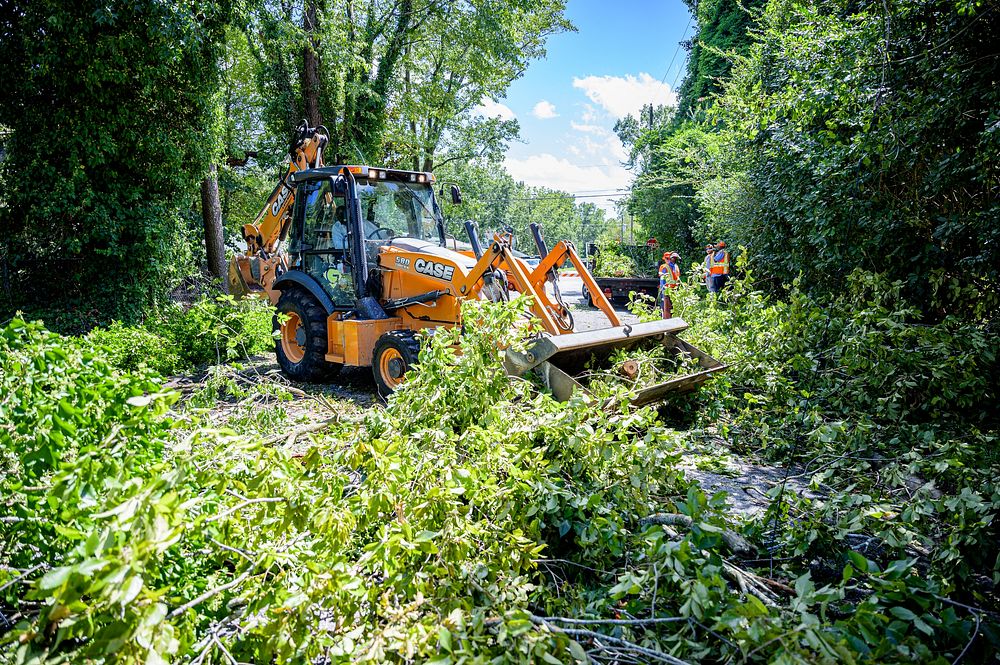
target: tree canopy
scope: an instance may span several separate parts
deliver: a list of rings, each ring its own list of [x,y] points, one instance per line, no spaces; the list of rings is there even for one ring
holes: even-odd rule
[[[115,316],[133,318],[164,295],[163,284],[177,281],[198,242],[181,215],[207,165],[213,144],[204,140],[206,128],[213,124],[213,98],[219,82],[219,59],[233,10],[228,2],[165,3],[149,1],[104,3],[43,1],[8,5],[0,18],[0,48],[6,55],[6,93],[0,107],[0,123],[10,128],[2,164],[3,200],[0,217],[7,236],[0,250],[4,276],[5,312],[17,307],[37,308],[55,302],[93,321]]]
[[[836,294],[855,267],[880,272],[904,282],[906,295],[928,315],[937,318],[947,311],[980,318],[997,307],[996,249],[1000,188],[997,172],[998,61],[991,49],[998,18],[994,12],[944,0],[904,0],[861,2],[774,0],[761,11],[722,2],[698,5],[699,37],[681,93],[678,115],[649,129],[633,118],[619,124],[619,133],[630,148],[639,179],[628,206],[647,227],[698,243],[723,238],[746,249],[757,274],[785,285],[801,274],[808,288]],[[746,26],[739,40],[732,31],[736,25]]]

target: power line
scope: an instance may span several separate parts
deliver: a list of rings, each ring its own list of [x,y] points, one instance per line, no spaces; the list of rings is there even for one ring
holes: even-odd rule
[[[544,197],[575,197],[580,196],[585,197],[616,196],[629,191],[627,188],[611,190],[590,190],[571,192],[556,190],[552,190],[536,192],[528,192],[529,198]]]
[[[669,64],[660,82],[665,84],[665,80],[669,73],[679,52],[679,51],[693,20],[693,13],[689,18],[689,20],[684,30]]]

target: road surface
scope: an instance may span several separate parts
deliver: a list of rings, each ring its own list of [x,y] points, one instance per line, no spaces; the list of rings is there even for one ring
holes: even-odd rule
[[[581,278],[575,277],[561,276],[559,280],[560,289],[566,303],[570,308],[573,314],[576,331],[592,330],[606,327],[610,325],[606,317],[600,310],[588,306],[583,298],[582,291],[583,283]],[[622,324],[636,324],[639,320],[623,306],[615,307]]]

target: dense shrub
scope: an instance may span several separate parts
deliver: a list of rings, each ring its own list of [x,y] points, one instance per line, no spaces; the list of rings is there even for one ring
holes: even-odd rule
[[[0,101],[0,123],[12,130],[5,140],[1,173],[5,204],[0,210],[5,239],[0,254],[0,318],[8,318],[17,308],[34,309],[33,314],[73,309],[85,325],[120,319],[137,321],[152,303],[161,302],[172,285],[192,269],[190,248],[201,241],[188,233],[183,211],[197,195],[197,183],[207,169],[215,143],[205,136],[211,124],[220,48],[231,12],[231,2],[119,2],[39,0],[7,7],[0,15],[0,49],[5,55],[6,93]]]
[[[989,3],[940,0],[771,0],[767,2],[696,2],[699,40],[694,44],[677,114],[625,119],[616,127],[639,174],[628,206],[642,229],[682,248],[720,239],[747,248],[761,285],[777,295],[801,275],[801,290],[835,297],[848,289],[848,277],[858,268],[903,282],[901,293],[931,323],[953,315],[972,321],[995,316],[1000,303],[1000,282],[997,277],[1000,207],[1000,94],[996,85],[1000,64],[994,46],[1000,15]]]
[[[923,553],[917,557],[947,584],[959,584],[971,602],[996,603],[991,587],[1000,582],[1000,533],[996,519],[1000,508],[1000,459],[994,450],[1000,434],[1000,399],[995,378],[1000,370],[1000,339],[985,326],[948,318],[936,326],[915,323],[920,314],[901,297],[903,283],[858,271],[850,277],[848,291],[832,301],[818,300],[792,286],[785,299],[775,299],[757,290],[751,273],[719,298],[704,298],[695,288],[684,286],[674,299],[676,313],[692,324],[692,342],[731,363],[730,370],[708,388],[706,419],[729,413],[726,435],[736,449],[799,465],[801,473],[824,486],[829,496],[805,508],[786,537],[792,550],[820,554],[842,546],[848,534],[874,536],[884,556]],[[980,574],[992,580],[985,587],[973,580]]]
[[[8,603],[25,616],[0,642],[0,662],[155,662],[185,658],[280,662],[378,660],[501,662],[569,662],[627,654],[646,661],[668,654],[685,661],[890,662],[981,660],[997,645],[996,621],[972,602],[988,603],[941,552],[977,545],[989,555],[989,520],[997,500],[983,497],[984,477],[935,498],[925,487],[900,511],[895,495],[867,497],[859,489],[804,506],[788,498],[776,504],[795,517],[780,534],[768,517],[751,523],[747,533],[777,553],[754,573],[729,551],[724,496],[708,498],[687,482],[678,466],[687,435],[665,427],[650,409],[628,411],[615,399],[598,406],[578,397],[563,405],[502,373],[500,346],[510,344],[521,305],[467,304],[467,334],[443,330],[425,340],[418,371],[382,408],[369,411],[361,422],[341,422],[304,455],[178,420],[172,445],[164,446],[166,396],[133,396],[143,378],[120,376],[90,352],[54,353],[61,339],[16,321],[3,338],[26,383],[40,387],[20,394],[14,410],[0,410],[0,429],[11,478],[31,463],[27,453],[44,443],[44,418],[34,416],[12,441],[7,434],[19,412],[56,412],[66,391],[45,390],[52,380],[109,386],[102,403],[117,403],[87,440],[118,441],[143,454],[87,446],[10,491],[21,501],[30,493],[38,523],[53,532],[27,546],[20,530],[10,538],[21,558],[0,572]],[[807,349],[795,346],[791,330],[808,332],[822,318],[806,300],[776,303],[737,283],[731,301],[704,300],[684,287],[678,296],[696,336],[733,365],[733,372],[689,406],[734,411],[727,437],[748,447],[767,436],[749,403],[775,409],[775,428],[804,436],[806,372]],[[687,528],[645,526],[641,519],[656,511],[679,514]],[[971,407],[961,390],[933,407],[935,416]],[[870,320],[891,347],[899,320]],[[95,493],[73,481],[110,471]],[[764,372],[771,343],[784,345],[772,372]],[[938,471],[958,482],[966,471],[957,467]],[[65,501],[67,488],[78,488],[85,500]],[[750,328],[750,311],[762,311],[763,324]],[[845,359],[851,344],[829,338]],[[869,386],[862,385],[857,398],[867,405]],[[953,519],[937,521],[928,505]],[[898,405],[876,415],[891,419]],[[951,531],[934,534],[933,521]],[[819,470],[824,483],[839,482]],[[22,569],[29,584],[15,582]]]
[[[101,511],[108,496],[116,496],[124,485],[140,485],[165,452],[171,423],[160,418],[176,396],[162,393],[160,378],[148,371],[124,374],[117,372],[102,354],[30,323],[17,319],[0,330],[0,516],[0,580],[16,577],[16,571],[33,569],[39,564],[56,565],[78,540],[81,532],[94,524],[90,516]],[[16,597],[17,589],[0,582],[0,587],[6,587],[0,601]]]
[[[727,147],[722,167],[708,177],[718,183],[699,192],[701,206],[732,240],[747,245],[758,273],[789,283],[801,272],[803,288],[835,294],[847,289],[847,278],[856,267],[902,281],[904,295],[934,321],[950,313],[979,318],[998,308],[997,248],[1000,237],[1000,180],[995,166],[1000,155],[1000,92],[995,84],[1000,68],[994,45],[1000,17],[994,8],[949,0],[771,0],[762,17],[757,40],[746,59],[736,64],[715,109]]]
[[[114,321],[107,329],[94,329],[84,338],[90,343],[104,349],[111,364],[122,370],[133,370],[145,365],[165,375],[206,365],[226,362],[239,358],[246,358],[273,350],[273,310],[266,302],[255,299],[234,300],[230,297],[221,297],[214,300],[205,298],[188,307],[170,305],[140,326],[130,326]]]
[[[103,350],[110,364],[120,370],[131,371],[145,366],[163,375],[175,374],[183,367],[178,349],[174,341],[144,327],[136,326],[128,326],[119,321],[114,321],[106,328],[96,328],[86,335],[85,340],[95,347]]]

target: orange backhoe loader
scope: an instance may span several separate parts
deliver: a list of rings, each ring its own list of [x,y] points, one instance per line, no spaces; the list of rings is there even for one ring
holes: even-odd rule
[[[484,248],[472,223],[467,221],[468,249],[449,248],[443,217],[434,192],[435,176],[430,173],[352,165],[322,166],[326,134],[323,128],[301,125],[292,144],[290,167],[255,224],[244,227],[248,253],[234,257],[230,270],[231,292],[265,294],[276,304],[277,356],[283,371],[294,380],[325,381],[343,366],[371,367],[380,393],[386,395],[401,384],[407,371],[417,362],[420,330],[461,324],[461,301],[468,299],[507,299],[513,289],[532,296],[531,312],[545,332],[523,353],[508,352],[505,365],[512,376],[535,372],[560,400],[583,388],[575,378],[588,366],[607,358],[616,349],[662,345],[674,352],[690,354],[701,366],[701,371],[639,391],[635,404],[652,402],[673,391],[694,387],[723,365],[675,337],[687,325],[678,318],[623,327],[572,244],[563,240],[548,252],[538,227],[531,228],[542,259],[534,269],[513,254],[508,236],[497,234]],[[557,268],[568,261],[576,268],[611,327],[596,331],[574,333],[572,317],[559,293]],[[453,203],[462,202],[458,186],[450,187]]]

